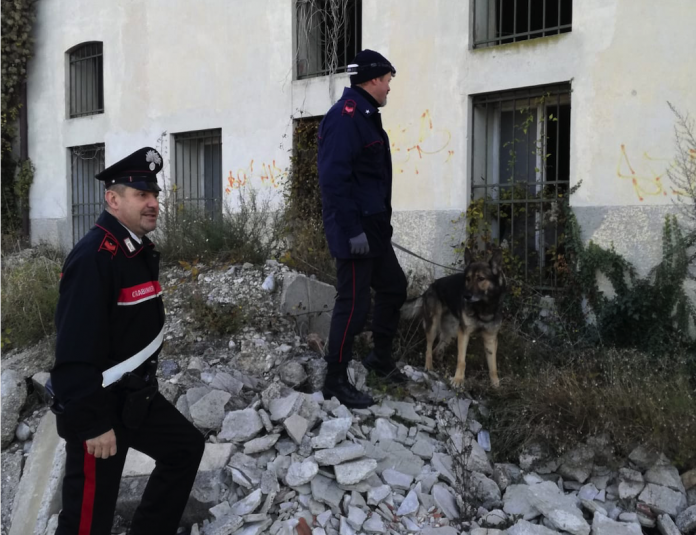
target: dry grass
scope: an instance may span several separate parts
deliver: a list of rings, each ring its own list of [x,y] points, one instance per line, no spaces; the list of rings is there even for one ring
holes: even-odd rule
[[[561,355],[545,360],[541,351],[537,362],[528,361],[521,367],[502,365],[502,386],[497,390],[489,387],[485,365],[471,375],[468,384],[473,393],[486,399],[490,412],[489,428],[494,446],[494,454],[499,459],[516,460],[522,448],[532,442],[543,442],[559,454],[592,436],[608,433],[617,452],[626,455],[636,444],[643,443],[661,450],[680,468],[696,466],[696,378],[694,374],[694,355],[689,353],[669,354],[656,358],[637,351],[606,348]]]
[[[171,192],[162,202],[162,212],[160,216],[157,230],[151,236],[166,263],[182,260],[229,261],[238,263],[247,262],[258,264],[268,259],[277,257],[283,246],[283,232],[282,211],[272,208],[270,197],[264,197],[253,189],[239,191],[238,206],[233,210],[226,206],[218,215],[214,216],[176,200],[176,196]]]
[[[516,462],[523,447],[535,441],[546,444],[559,454],[592,436],[608,433],[618,454],[626,454],[640,442],[662,450],[679,468],[696,467],[696,352],[691,348],[667,347],[658,357],[636,350],[596,346],[589,348],[565,347],[525,336],[508,324],[500,333],[498,359],[501,386],[498,390],[491,387],[481,337],[475,335],[470,342],[467,354],[466,390],[476,398],[484,400],[490,411],[490,417],[484,423],[490,433],[495,460]],[[425,343],[419,321],[402,320],[396,344],[407,362],[420,368],[424,366]],[[452,377],[456,364],[456,342],[449,345],[442,358],[434,361],[436,371],[444,378]]]
[[[295,220],[286,222],[288,233],[288,248],[281,258],[281,261],[293,269],[299,270],[309,276],[314,275],[320,281],[334,285],[336,281],[336,263],[329,250],[322,225],[310,221]]]
[[[3,350],[24,347],[37,342],[55,331],[54,316],[58,298],[59,276],[63,260],[62,253],[45,245],[33,249],[27,249],[16,255],[3,255],[1,308],[2,314],[2,332],[1,345]]]

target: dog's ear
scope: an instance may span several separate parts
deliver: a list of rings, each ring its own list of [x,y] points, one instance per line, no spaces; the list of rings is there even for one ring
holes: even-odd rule
[[[468,247],[466,247],[464,251],[464,263],[466,267],[474,261],[474,256],[472,250]]]
[[[489,261],[489,264],[493,274],[497,274],[501,271],[503,262],[502,252],[500,248],[494,249],[491,257]]]

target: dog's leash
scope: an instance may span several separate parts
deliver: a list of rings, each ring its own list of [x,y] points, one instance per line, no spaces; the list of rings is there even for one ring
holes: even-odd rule
[[[391,244],[398,249],[408,254],[413,256],[426,262],[442,268],[457,272],[463,272],[462,269],[452,267],[439,264],[431,260],[427,259],[392,241]]]

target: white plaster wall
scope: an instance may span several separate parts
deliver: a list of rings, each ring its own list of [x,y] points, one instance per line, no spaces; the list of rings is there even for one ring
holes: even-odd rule
[[[584,183],[571,202],[575,207],[668,206],[674,197],[663,173],[674,157],[673,116],[665,101],[696,115],[696,70],[692,56],[696,45],[696,3],[691,0],[573,0],[573,32],[555,37],[475,50],[470,47],[470,3],[464,0],[363,0],[362,46],[382,52],[398,68],[387,107],[383,109],[384,124],[391,137],[394,166],[394,209],[401,214],[417,213],[420,223],[396,235],[425,254],[443,255],[443,212],[454,216],[466,208],[470,187],[470,98],[475,94],[572,80],[571,183]],[[280,181],[289,163],[293,117],[322,115],[341,94],[347,75],[293,82],[293,0],[120,0],[43,0],[37,4],[36,53],[29,74],[30,155],[38,168],[31,200],[33,220],[69,219],[67,146],[105,141],[107,166],[138,147],[154,143],[163,130],[172,133],[222,127],[225,186],[229,176],[276,192],[267,176]],[[104,41],[106,114],[73,120],[65,119],[65,50],[88,39]]]
[[[47,0],[37,3],[37,14],[35,55],[29,70],[29,151],[37,170],[31,194],[31,217],[47,232],[45,221],[54,221],[66,233],[65,220],[70,221],[68,146],[105,142],[107,166],[144,145],[156,146],[159,135],[222,127],[224,186],[229,186],[228,178],[246,172],[248,184],[276,191],[289,164],[292,61],[292,0],[208,0],[200,3],[183,0]],[[75,45],[90,40],[103,41],[105,113],[84,118],[66,119],[65,52]],[[224,195],[231,205],[236,197],[233,190]],[[162,151],[169,152],[170,136],[166,136]],[[164,174],[169,176],[169,165],[165,165]]]
[[[470,3],[457,0],[436,0],[425,3],[414,0],[383,0],[365,3],[363,19],[363,45],[379,49],[398,67],[388,107],[383,110],[384,122],[395,144],[393,155],[396,171],[402,161],[401,176],[395,176],[395,208],[401,210],[443,210],[464,208],[468,197],[469,161],[468,154],[469,98],[476,94],[572,80],[571,183],[584,182],[572,200],[575,206],[616,206],[672,203],[673,193],[664,173],[674,156],[674,116],[666,104],[670,101],[682,111],[696,113],[696,62],[692,61],[696,43],[696,3],[691,0],[672,0],[666,3],[649,0],[574,0],[573,5],[573,32],[559,36],[475,50],[470,47]],[[418,144],[439,153],[406,157],[402,151]],[[420,128],[419,120],[426,109],[434,127]],[[623,156],[622,145],[630,163]]]

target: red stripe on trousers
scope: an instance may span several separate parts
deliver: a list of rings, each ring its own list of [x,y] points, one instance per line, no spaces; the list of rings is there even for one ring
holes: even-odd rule
[[[342,362],[342,353],[347,334],[352,317],[354,311],[355,299],[355,272],[354,261],[351,262],[352,268],[352,304],[351,311],[345,331],[340,350],[339,355],[339,362]]]
[[[78,535],[89,535],[91,531],[96,485],[96,457],[87,452],[87,446],[85,442],[84,447],[85,451],[84,464],[84,480],[83,497],[81,513],[81,517]]]

